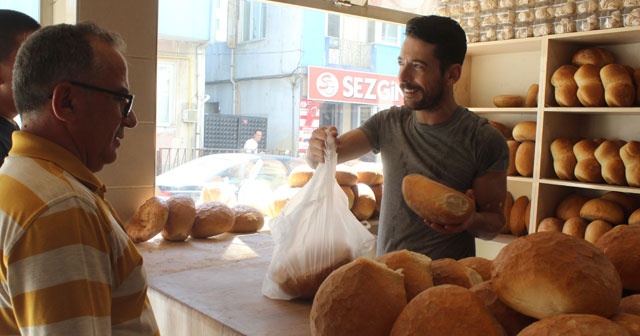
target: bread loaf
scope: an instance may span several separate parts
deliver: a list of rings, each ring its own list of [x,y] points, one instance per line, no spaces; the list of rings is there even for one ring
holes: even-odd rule
[[[429,288],[421,293],[408,303],[397,318],[389,335],[394,336],[429,335],[435,336],[464,335],[506,336],[505,331],[478,297],[468,289],[453,285],[442,285]],[[365,332],[355,332],[350,335],[373,335]],[[459,316],[464,311],[464,317]]]
[[[601,173],[603,178],[606,183],[614,185],[626,185],[625,167],[619,153],[620,148],[626,143],[624,141],[614,140],[606,140],[599,145],[594,152],[594,156],[600,165],[601,167]]]
[[[508,336],[515,336],[523,329],[537,320],[525,315],[513,309],[500,300],[492,285],[492,281],[485,281],[477,285],[473,286],[470,290],[478,296],[496,319],[502,326],[505,330]]]
[[[556,139],[551,143],[550,148],[553,160],[553,164],[554,170],[558,178],[564,180],[575,180],[575,168],[577,164],[577,160],[573,151],[573,147],[577,141],[562,137],[561,137]]]
[[[233,222],[233,225],[229,231],[235,233],[252,233],[256,232],[261,229],[264,225],[264,215],[257,209],[248,205],[238,204],[234,206],[233,205],[232,209],[235,215],[235,218]]]
[[[624,65],[617,64],[607,64],[600,71],[600,77],[604,87],[605,99],[606,102],[609,107],[629,107],[633,105],[635,98],[636,90],[634,86],[632,77]]]
[[[619,204],[612,201],[600,198],[595,198],[585,202],[580,211],[580,216],[588,221],[603,220],[613,225],[621,224],[626,221],[623,208]]]
[[[630,295],[622,298],[620,302],[618,313],[625,313],[632,314],[640,316],[640,294],[633,294],[635,295]]]
[[[403,178],[402,187],[402,193],[405,201],[411,209],[423,218],[429,221],[445,225],[450,224],[460,224],[466,221],[475,211],[475,202],[463,193],[439,183],[425,176],[418,174],[409,174]]]
[[[373,192],[376,199],[375,211],[374,212],[371,218],[375,218],[379,216],[381,208],[382,198],[383,188],[383,184],[376,184],[371,186],[371,188]]]
[[[629,218],[632,213],[637,209],[640,208],[640,199],[638,195],[619,192],[617,191],[609,191],[600,196],[603,199],[609,200],[619,204],[623,208],[624,212],[625,218]]]
[[[336,180],[339,185],[353,186],[357,184],[358,179],[358,175],[356,171],[351,167],[347,165],[343,164],[338,164],[336,167],[336,175],[335,173]]]
[[[219,202],[209,202],[201,204],[196,207],[196,213],[194,223],[191,229],[190,235],[195,238],[206,238],[229,231],[233,226],[235,215],[233,210],[226,204]]]
[[[513,129],[512,133],[513,139],[520,142],[529,141],[536,141],[536,121],[523,121],[516,124]]]
[[[638,68],[634,70],[633,75],[634,82],[636,89],[636,103],[639,107],[640,105],[640,68]]]
[[[331,273],[320,286],[313,300],[309,319],[310,323],[311,335],[373,335],[388,336],[398,316],[406,305],[407,300],[402,273],[388,268],[385,264],[361,257],[347,264]]]
[[[167,221],[169,213],[169,209],[167,203],[162,199],[158,197],[151,197],[144,202],[137,210],[129,222],[125,229],[126,233],[134,243],[143,242],[148,240],[160,233]]]
[[[384,263],[388,267],[393,270],[401,272],[404,276],[405,289],[407,297],[407,301],[411,300],[421,292],[434,285],[431,269],[431,264],[432,260],[424,254],[406,250],[399,250],[384,254],[378,257],[376,261]]]
[[[375,163],[367,162],[360,162],[353,167],[353,168],[358,176],[357,183],[363,183],[371,186],[377,183],[378,178],[382,175],[382,171],[380,165]]]
[[[627,336],[629,335],[624,327],[608,319],[601,316],[586,314],[562,314],[556,316],[550,317],[533,323],[521,331],[517,336],[541,336],[564,335],[590,336],[611,335]]]
[[[470,268],[474,270],[481,276],[483,281],[490,280],[491,276],[491,270],[492,260],[483,257],[475,256],[473,257],[468,257],[458,260],[459,263]]]
[[[523,100],[522,96],[516,95],[498,95],[493,97],[493,102],[496,107],[521,107],[523,104]]]
[[[553,231],[558,232],[562,232],[564,223],[565,221],[559,218],[555,217],[547,217],[542,220],[538,225],[537,232]]]
[[[588,223],[586,220],[580,217],[572,217],[565,221],[563,225],[562,232],[563,233],[577,238],[584,239],[586,230]]]
[[[520,143],[517,149],[515,157],[515,166],[516,170],[520,176],[529,177],[533,176],[534,165],[534,161],[535,141],[524,141]]]
[[[362,183],[357,183],[355,187],[357,190],[355,193],[355,197],[353,205],[350,210],[359,221],[370,219],[373,214],[376,208],[376,200],[375,195],[371,187],[366,184]]]
[[[638,209],[631,213],[631,214],[628,219],[628,224],[631,225],[640,225],[640,209]]]
[[[561,65],[552,75],[550,82],[554,88],[554,94],[556,102],[559,106],[566,107],[575,107],[582,106],[577,96],[578,85],[573,77],[578,69],[578,66],[567,64],[565,65]]]
[[[527,107],[537,107],[538,103],[537,102],[538,98],[539,86],[538,84],[532,84],[528,89],[526,94],[525,97],[524,106]]]
[[[610,318],[610,320],[616,323],[626,329],[630,336],[640,336],[640,316],[632,314],[624,313],[619,313]]]
[[[601,173],[601,167],[595,156],[595,151],[599,144],[593,139],[584,139],[579,141],[574,145],[573,150],[577,160],[577,163],[574,172],[576,179],[582,182],[586,182],[599,183],[603,181]]]
[[[289,185],[292,187],[296,187],[298,188],[303,186],[310,180],[315,170],[306,165],[301,165],[294,168],[291,172],[288,178]]]
[[[556,207],[556,217],[564,221],[568,220],[569,218],[576,217],[580,216],[580,211],[585,203],[591,199],[590,197],[577,193],[573,193],[566,196],[560,201]]]
[[[195,202],[190,196],[175,195],[177,196],[172,196],[166,201],[169,209],[169,214],[166,223],[161,232],[162,237],[170,241],[183,241],[187,239],[194,223],[196,213]]]
[[[620,278],[614,265],[599,249],[587,241],[556,232],[537,232],[517,239],[502,247],[493,262],[492,269],[492,281],[495,291],[503,302],[523,314],[539,319],[567,313],[592,314],[609,317],[617,311],[622,291]]]
[[[509,219],[510,230],[513,235],[517,236],[521,236],[526,234],[527,230],[525,217],[526,209],[529,204],[529,199],[525,194],[516,198],[512,207]]]
[[[599,47],[589,47],[587,48],[581,49],[574,53],[572,60],[572,64],[579,66],[586,64],[594,65],[599,69],[608,64],[615,63],[615,58],[614,54],[607,50]]]
[[[273,218],[280,214],[284,207],[289,201],[301,188],[297,187],[291,187],[287,185],[283,185],[274,191],[272,211],[271,210],[272,215],[271,218]]]
[[[574,79],[578,85],[577,96],[581,104],[586,107],[601,107],[606,106],[604,94],[604,88],[600,78],[599,69],[597,66],[589,64],[585,64],[580,66],[574,75]]]
[[[516,156],[517,150],[520,144],[520,142],[515,140],[507,140],[507,144],[509,149],[509,164],[507,170],[507,175],[510,176],[517,176],[518,174],[515,163],[516,161]]]
[[[340,187],[343,191],[347,197],[349,210],[350,209],[352,209],[355,202],[357,187],[355,186],[340,186]]]
[[[602,235],[595,243],[595,244],[613,264],[616,268],[620,276],[623,288],[636,291],[640,290],[640,226],[630,225],[618,225]]]
[[[472,268],[468,267],[456,260],[449,258],[444,258],[440,259],[434,260],[431,263],[431,271],[434,285],[437,286],[448,284],[460,286],[465,288],[469,288],[484,281],[479,273]]]
[[[585,240],[593,244],[605,233],[612,229],[614,227],[607,222],[602,220],[596,220],[589,223],[586,228],[584,236]]]
[[[628,185],[634,187],[640,187],[640,141],[630,141],[623,145],[620,149],[619,153],[622,160],[625,166],[625,175]]]

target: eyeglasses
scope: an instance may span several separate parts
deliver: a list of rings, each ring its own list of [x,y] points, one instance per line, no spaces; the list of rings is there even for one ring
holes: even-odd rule
[[[84,88],[101,92],[107,93],[121,98],[125,100],[124,110],[123,108],[122,115],[123,119],[127,118],[129,115],[131,113],[134,99],[134,95],[124,93],[110,90],[103,88],[83,83],[73,81],[69,81],[70,84]]]

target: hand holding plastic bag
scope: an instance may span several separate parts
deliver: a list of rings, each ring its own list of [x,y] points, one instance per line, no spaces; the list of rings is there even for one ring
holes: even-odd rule
[[[338,184],[335,178],[337,158],[335,138],[329,134],[326,142],[325,163],[319,164],[310,180],[287,203],[280,214],[271,221],[271,231],[275,244],[272,258],[263,282],[262,294],[273,299],[312,298],[323,280],[334,270],[360,256],[374,257],[375,237],[356,218],[350,211],[347,197]]]

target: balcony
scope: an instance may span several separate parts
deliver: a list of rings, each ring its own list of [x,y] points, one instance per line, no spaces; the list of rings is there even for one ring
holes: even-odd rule
[[[332,65],[353,67],[362,68],[371,68],[371,64],[372,44],[365,42],[349,40],[332,37],[326,37],[327,65]]]

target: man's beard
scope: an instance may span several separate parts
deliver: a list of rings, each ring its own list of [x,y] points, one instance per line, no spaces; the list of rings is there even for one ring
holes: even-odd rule
[[[436,108],[440,106],[443,100],[444,95],[444,91],[441,78],[439,79],[437,84],[432,86],[434,91],[428,93],[420,87],[409,84],[401,84],[402,89],[406,88],[419,90],[420,93],[422,93],[422,99],[417,101],[407,100],[404,101],[405,106],[413,110],[431,110]]]

